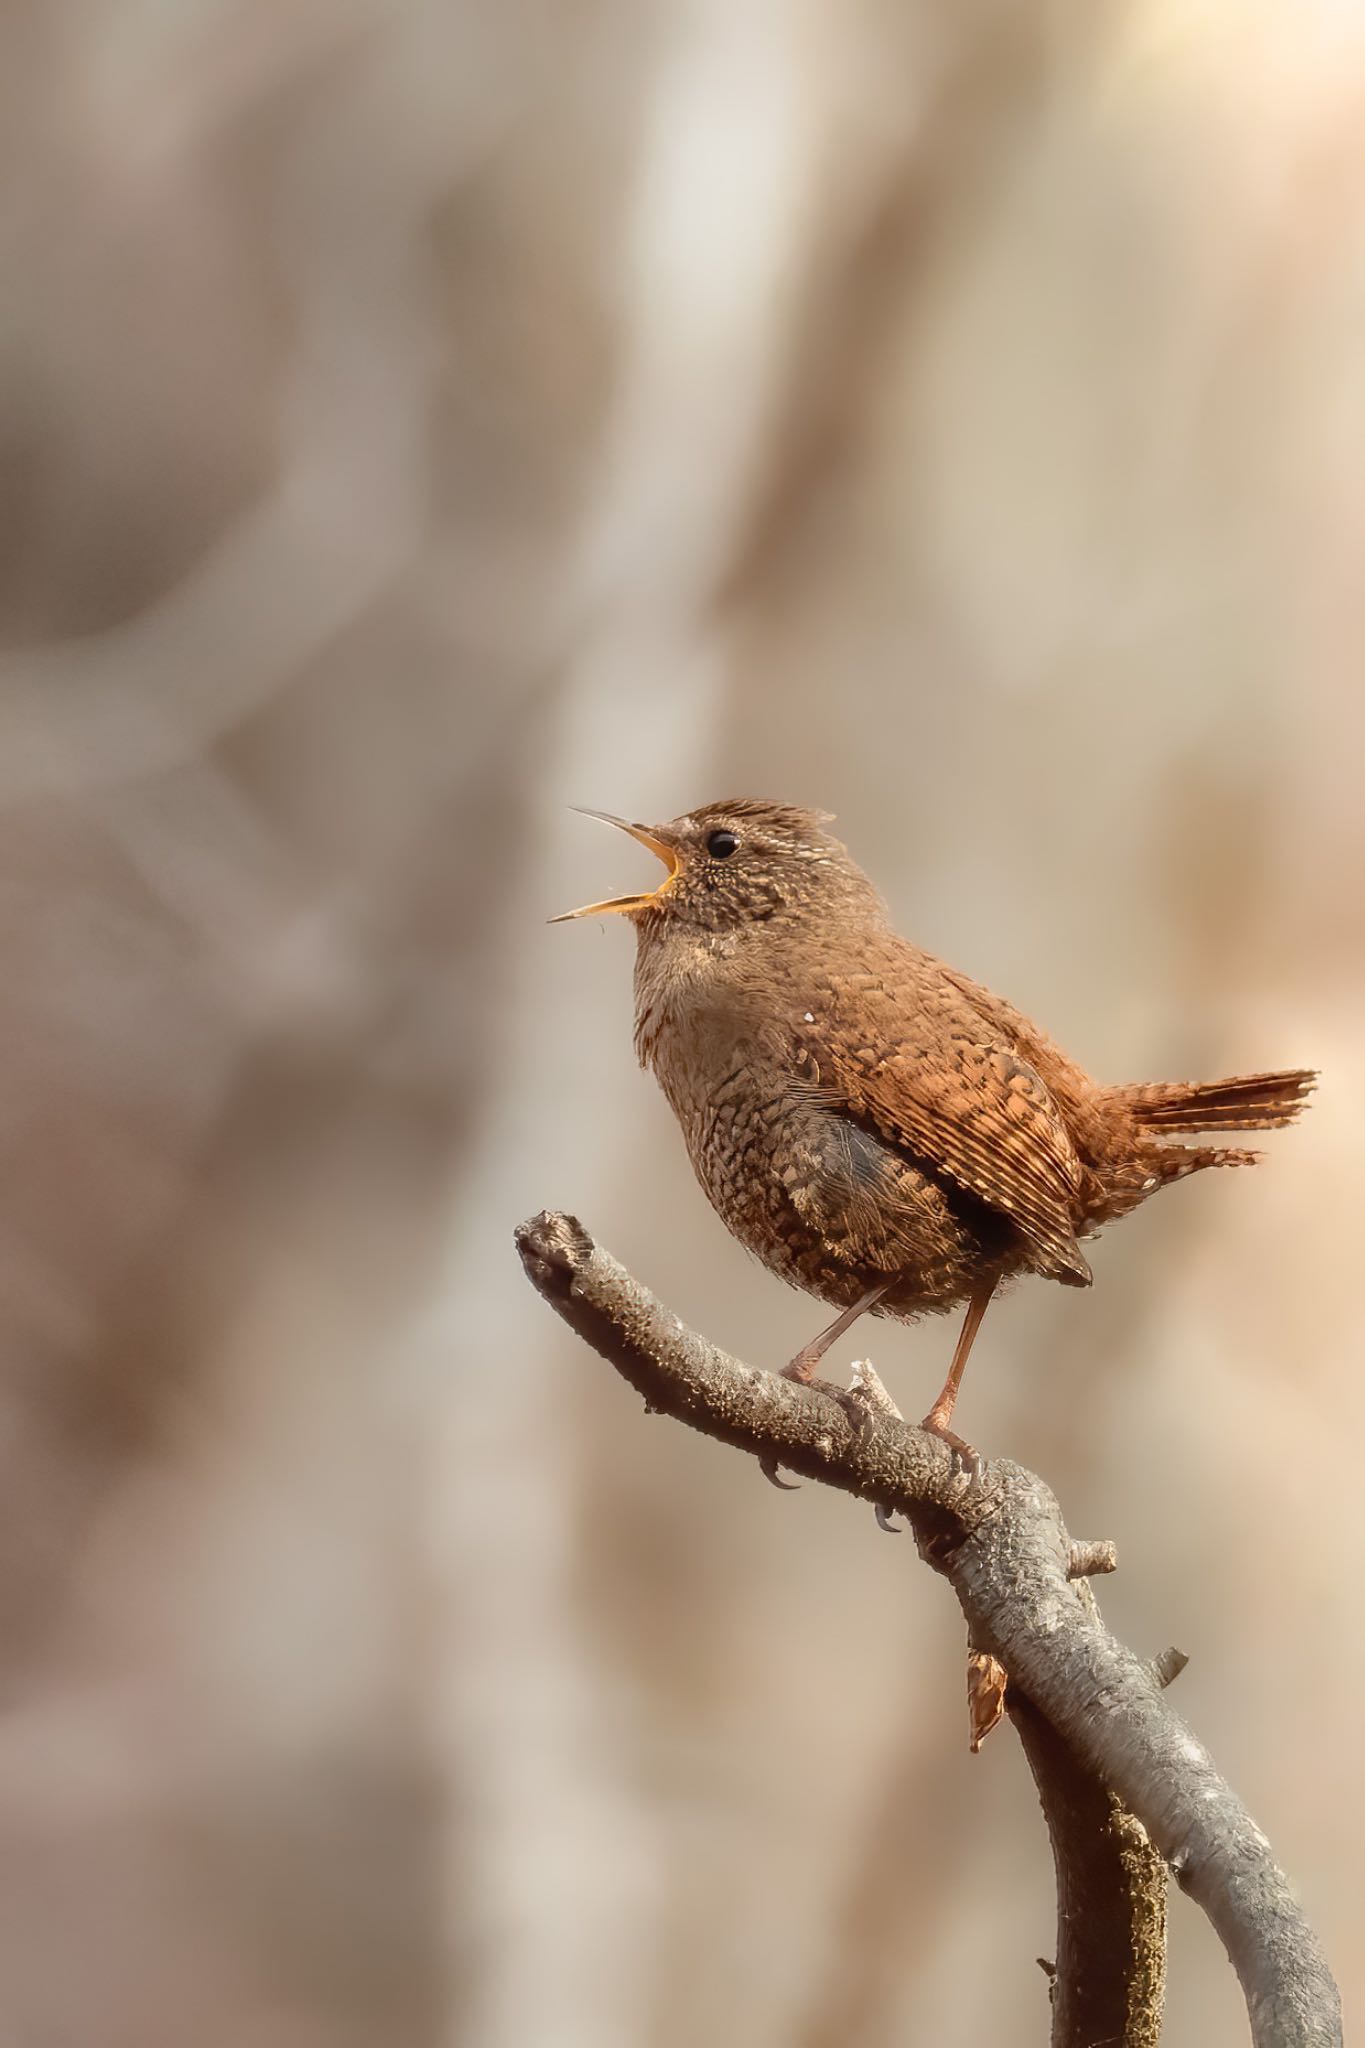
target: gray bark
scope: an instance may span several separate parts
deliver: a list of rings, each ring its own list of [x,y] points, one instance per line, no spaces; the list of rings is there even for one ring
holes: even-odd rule
[[[1318,1943],[1263,1834],[1162,1694],[1163,1672],[1140,1659],[1107,1631],[1093,1602],[1075,1597],[1076,1552],[1055,1498],[1039,1477],[1006,1460],[990,1460],[973,1481],[940,1440],[872,1407],[861,1426],[825,1393],[739,1362],[684,1327],[567,1216],[545,1213],[518,1229],[517,1243],[527,1275],[548,1303],[644,1396],[648,1409],[669,1414],[706,1434],[907,1517],[924,1556],[955,1588],[975,1646],[990,1651],[1067,1749],[1139,1822],[1186,1892],[1200,1904],[1223,1941],[1245,1993],[1254,2048],[1339,2048],[1342,2039],[1339,1994]]]

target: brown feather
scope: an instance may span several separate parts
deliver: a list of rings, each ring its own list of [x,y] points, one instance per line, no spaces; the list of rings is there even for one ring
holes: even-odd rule
[[[1040,1075],[1002,1034],[996,1032],[930,958],[887,931],[864,938],[857,976],[818,974],[813,1002],[823,1098],[855,1117],[869,1119],[884,1135],[1011,1219],[1035,1247],[1040,1272],[1087,1282],[1091,1272],[1076,1242],[1076,1220],[1083,1179],[1081,1163],[1060,1111]]]
[[[1103,1091],[1107,1099],[1126,1112],[1141,1129],[1192,1132],[1280,1128],[1297,1119],[1316,1085],[1317,1075],[1313,1070],[1288,1070],[1229,1078],[1215,1082],[1134,1084]]]

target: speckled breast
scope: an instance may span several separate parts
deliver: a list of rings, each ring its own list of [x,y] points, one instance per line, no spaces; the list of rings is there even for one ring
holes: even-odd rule
[[[837,1306],[847,1306],[889,1273],[902,1276],[880,1312],[905,1316],[949,1307],[967,1294],[986,1261],[1009,1265],[1008,1235],[981,1205],[956,1195],[927,1169],[818,1098],[802,1081],[799,1060],[785,1067],[756,1041],[690,1033],[685,1047],[665,1029],[650,1046],[650,1063],[681,1125],[694,1172],[711,1203],[736,1238],[777,1275]]]

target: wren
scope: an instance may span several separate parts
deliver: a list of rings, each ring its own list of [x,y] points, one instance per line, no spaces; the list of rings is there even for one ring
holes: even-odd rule
[[[566,912],[568,919],[619,911],[636,927],[635,1047],[675,1110],[698,1181],[729,1230],[772,1271],[841,1311],[784,1370],[806,1382],[829,1347],[865,1312],[906,1320],[967,1304],[948,1377],[923,1424],[965,1451],[950,1425],[963,1370],[986,1307],[1002,1280],[1031,1273],[1078,1288],[1092,1283],[1081,1241],[1170,1183],[1202,1169],[1254,1163],[1255,1151],[1175,1142],[1195,1133],[1271,1130],[1296,1119],[1317,1077],[1301,1068],[1211,1081],[1100,1086],[1009,1003],[896,934],[873,885],[826,827],[829,815],[768,800],[738,798],[705,805],[664,825],[647,827],[593,811],[655,852],[669,872],[655,889]]]

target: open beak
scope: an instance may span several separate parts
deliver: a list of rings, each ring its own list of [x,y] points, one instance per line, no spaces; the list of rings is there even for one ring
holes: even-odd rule
[[[572,807],[581,815],[598,819],[622,830],[654,853],[667,867],[668,873],[655,890],[593,903],[549,919],[552,923],[608,913],[630,913],[655,901],[665,893],[677,873],[681,863],[679,852],[646,827],[600,811]]]

